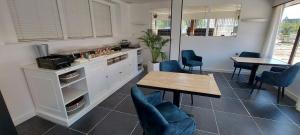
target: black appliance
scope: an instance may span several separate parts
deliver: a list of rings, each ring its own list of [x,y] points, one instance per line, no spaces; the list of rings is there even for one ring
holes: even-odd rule
[[[69,56],[61,55],[49,55],[51,56],[40,57],[36,59],[37,63],[39,68],[51,69],[56,70],[71,66],[71,62],[72,63],[74,62],[74,58]]]
[[[130,44],[131,43],[127,40],[123,40],[119,43],[122,49],[123,48],[128,48]]]

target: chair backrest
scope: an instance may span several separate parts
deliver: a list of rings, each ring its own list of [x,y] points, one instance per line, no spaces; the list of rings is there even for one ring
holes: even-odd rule
[[[283,86],[283,87],[287,87],[288,86],[292,83],[293,83],[293,82],[298,74],[298,73],[300,70],[300,62],[297,63],[287,69],[280,73],[280,81]]]
[[[182,72],[182,70],[178,62],[179,61],[173,60],[169,60],[171,61],[165,61],[160,63],[160,71],[173,72]]]
[[[241,57],[247,57],[256,58],[260,58],[260,53],[254,52],[243,52],[238,56]]]
[[[182,57],[182,61],[183,65],[187,65],[187,61],[193,59],[194,56],[196,56],[193,50],[182,50],[181,53]]]
[[[161,114],[152,104],[148,103],[146,98],[139,88],[135,86],[134,86],[131,91],[131,95],[137,112],[140,123],[145,133],[150,134],[159,134],[165,131],[166,131],[167,127],[168,127],[168,123],[167,121]]]

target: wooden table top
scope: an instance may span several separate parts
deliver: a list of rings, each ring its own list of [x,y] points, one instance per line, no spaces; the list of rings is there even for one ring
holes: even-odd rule
[[[183,93],[189,93],[203,95],[215,96],[217,97],[221,96],[221,93],[215,80],[212,74],[206,75],[188,74],[184,73],[164,72],[156,72],[154,71],[149,73],[142,79],[137,83],[138,86],[156,88],[163,90],[168,90],[179,91]]]
[[[241,57],[231,57],[231,58],[234,62],[245,63],[257,64],[262,65],[268,65],[281,66],[290,65],[287,63],[276,59],[262,58],[257,58]]]

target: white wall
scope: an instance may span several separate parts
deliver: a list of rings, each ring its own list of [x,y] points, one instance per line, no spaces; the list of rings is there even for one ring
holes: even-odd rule
[[[6,0],[0,0],[0,88],[3,95],[9,111],[15,125],[20,123],[35,115],[34,105],[22,70],[22,66],[29,64],[34,63],[36,55],[32,47],[33,44],[41,43],[42,42],[30,43],[11,43],[16,41],[16,37],[11,21],[8,10],[6,6]],[[96,47],[94,46],[100,47],[104,45],[118,42],[122,38],[128,37],[127,31],[125,27],[123,22],[120,18],[116,18],[116,22],[112,23],[120,24],[114,37],[109,38],[85,39],[71,40],[67,40],[44,42],[49,44],[49,48],[52,53],[62,49],[72,49],[77,48]],[[128,13],[127,15],[126,12],[121,12],[115,17],[128,17]],[[121,10],[126,10],[126,4],[122,3]]]
[[[209,70],[220,71],[232,71],[233,63],[230,59],[231,56],[235,56],[235,53],[239,53],[243,51],[251,51],[260,52],[263,46],[265,40],[267,27],[270,22],[248,22],[240,21],[238,29],[237,37],[202,37],[196,36],[192,37],[188,36],[182,36],[181,43],[181,50],[190,49],[194,50],[198,55],[203,56],[203,63],[204,61],[203,69]],[[242,0],[241,19],[248,18],[265,18],[269,19],[271,15],[272,9],[272,5],[269,0]]]

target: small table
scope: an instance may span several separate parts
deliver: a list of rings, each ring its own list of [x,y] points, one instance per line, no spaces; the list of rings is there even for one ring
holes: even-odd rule
[[[252,85],[254,81],[258,67],[260,66],[258,65],[262,65],[277,66],[286,66],[290,64],[287,63],[276,59],[262,58],[257,58],[241,57],[231,57],[231,58],[234,62],[243,63],[253,64],[253,68],[252,68],[248,83],[250,85]]]
[[[213,97],[217,97],[217,98],[221,96],[221,93],[215,80],[212,74],[206,75],[188,74],[184,73],[164,72],[158,72],[154,71],[149,73],[137,83],[137,86],[147,88],[157,89],[161,89],[174,92],[173,93],[173,104],[174,104],[179,107],[180,105],[180,93],[192,94],[197,95]]]

